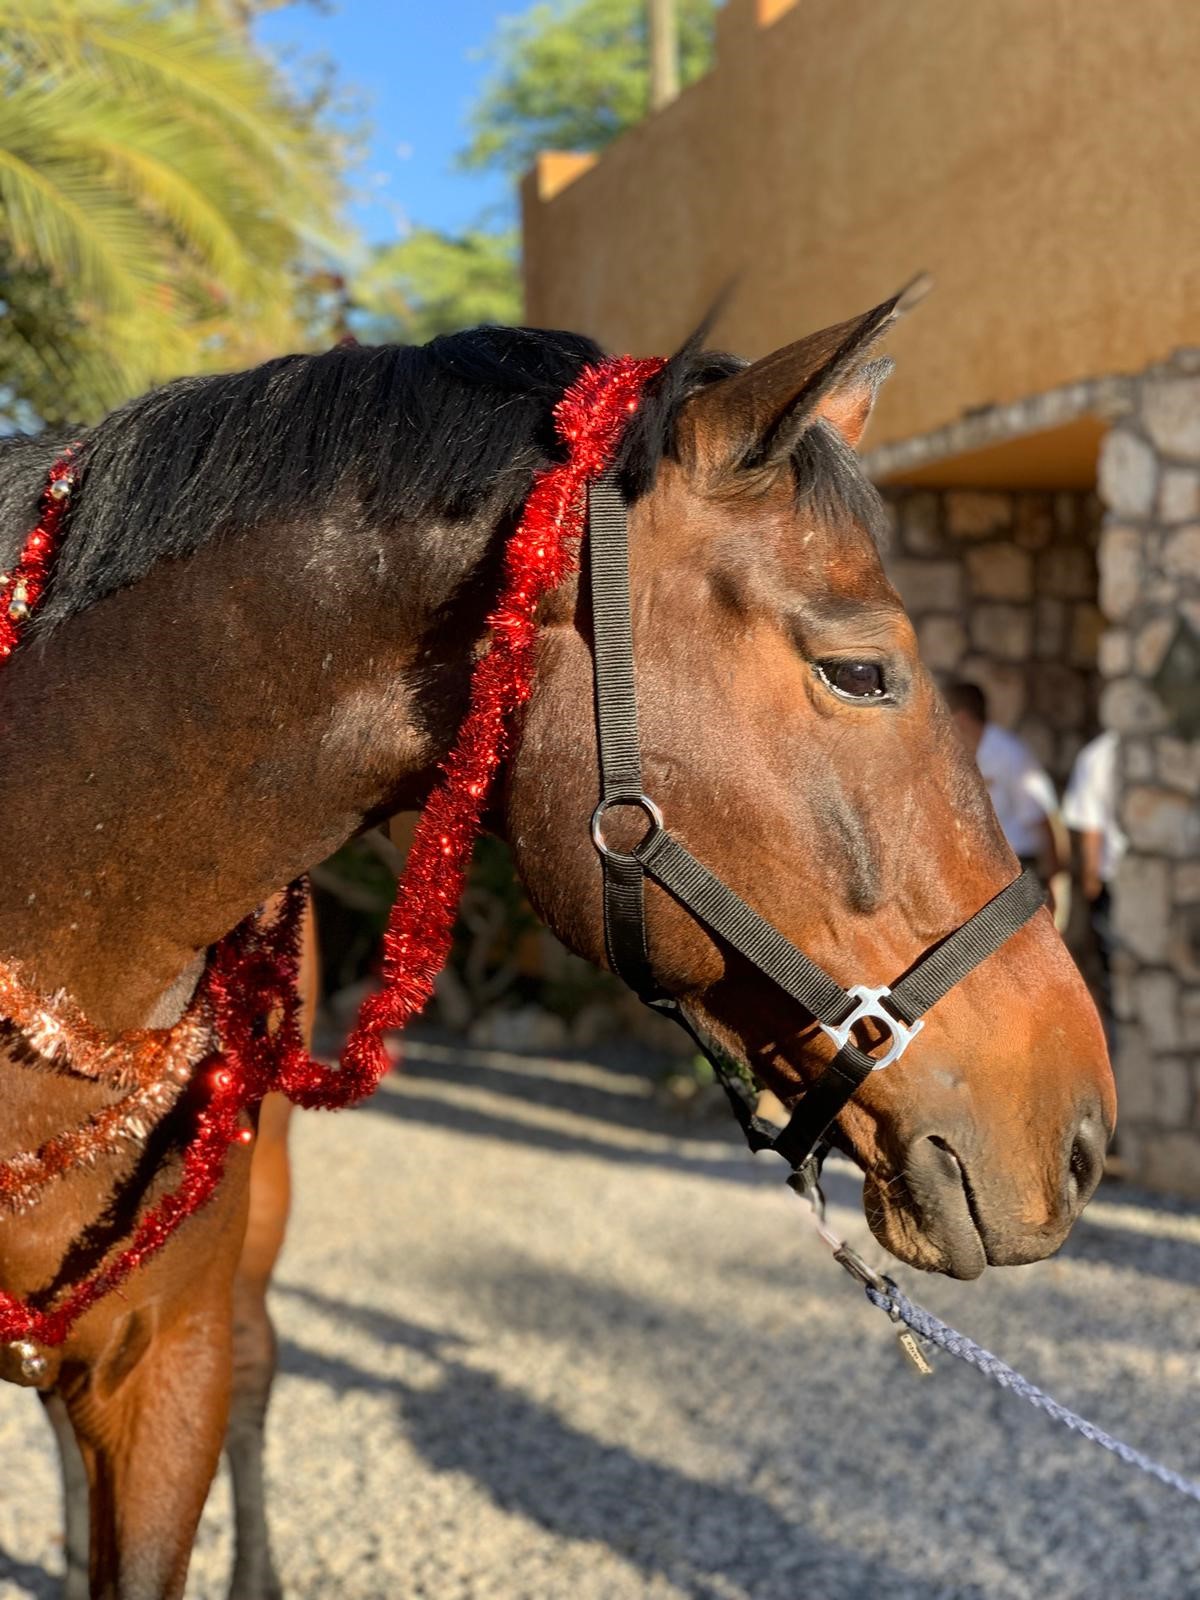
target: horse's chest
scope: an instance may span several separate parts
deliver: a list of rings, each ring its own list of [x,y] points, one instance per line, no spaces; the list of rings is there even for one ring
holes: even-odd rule
[[[51,1280],[70,1249],[107,1210],[122,1185],[127,1184],[137,1164],[138,1151],[126,1141],[102,1160],[67,1159],[60,1174],[27,1203],[0,1195],[0,1285],[10,1292],[27,1293]],[[25,1063],[20,1046],[0,1052],[0,1161],[8,1162],[29,1152],[41,1152],[66,1130],[81,1127],[118,1097],[118,1092],[100,1085],[39,1070]]]
[[[139,1137],[129,1137],[91,1160],[73,1160],[26,1205],[17,1207],[0,1195],[0,1289],[43,1309],[67,1294],[76,1283],[127,1245],[141,1216],[178,1183],[190,1112],[184,1102]],[[186,1248],[177,1237],[124,1285],[120,1295],[106,1297],[79,1325],[63,1350],[92,1360],[111,1341],[114,1318],[121,1323],[140,1308],[177,1296],[195,1276],[195,1248],[212,1264],[223,1255],[220,1240],[240,1241],[247,1161],[234,1159],[213,1202],[185,1228]],[[119,1090],[29,1066],[21,1046],[0,1046],[0,1163],[11,1163],[14,1156],[40,1152],[64,1130],[79,1128],[119,1097]],[[0,1350],[0,1379],[13,1377]]]

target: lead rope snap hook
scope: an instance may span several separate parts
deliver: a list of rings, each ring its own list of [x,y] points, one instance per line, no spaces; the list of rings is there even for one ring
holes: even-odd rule
[[[865,1287],[869,1287],[884,1295],[888,1293],[889,1281],[868,1265],[853,1247],[843,1241],[838,1241],[838,1246],[833,1253],[833,1257],[851,1277]]]
[[[809,1203],[816,1231],[831,1250],[834,1260],[865,1289],[872,1290],[886,1302],[887,1314],[896,1328],[897,1341],[907,1362],[921,1377],[934,1375],[934,1368],[927,1356],[928,1342],[920,1338],[903,1322],[894,1298],[899,1289],[892,1278],[872,1269],[854,1248],[836,1235],[826,1222],[826,1200],[819,1181],[820,1167],[811,1158],[792,1172],[787,1181],[792,1190]]]

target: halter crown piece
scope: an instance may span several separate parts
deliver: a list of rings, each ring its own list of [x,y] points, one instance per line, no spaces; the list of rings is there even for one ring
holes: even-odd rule
[[[663,362],[622,357],[586,368],[556,406],[555,422],[566,460],[537,474],[507,551],[501,595],[488,620],[492,642],[474,669],[469,710],[418,824],[384,938],[383,988],[366,1000],[336,1069],[311,1059],[301,1038],[297,984],[300,936],[306,893],[304,879],[287,888],[275,915],[253,914],[213,947],[195,996],[175,1027],[106,1037],[91,1028],[66,996],[41,997],[13,963],[0,962],[0,1017],[22,1032],[47,1069],[80,1074],[124,1090],[124,1096],[83,1125],[0,1163],[0,1206],[20,1211],[69,1168],[138,1138],[192,1086],[198,1103],[177,1186],[143,1213],[127,1246],[54,1302],[38,1307],[0,1290],[0,1339],[14,1344],[32,1381],[45,1369],[36,1347],[60,1346],[80,1317],[162,1247],[181,1224],[213,1196],[233,1145],[251,1143],[250,1113],[268,1092],[281,1092],[301,1107],[334,1109],[372,1094],[391,1065],[382,1035],[401,1028],[427,1004],[450,949],[455,916],[487,797],[513,737],[514,715],[530,695],[535,665],[538,605],[575,567],[589,487],[609,465],[644,385]],[[78,469],[74,448],[51,466],[38,518],[11,573],[0,574],[0,664],[11,656],[50,579]]]

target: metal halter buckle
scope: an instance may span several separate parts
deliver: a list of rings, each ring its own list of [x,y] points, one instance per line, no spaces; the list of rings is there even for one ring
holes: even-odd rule
[[[891,1042],[885,1053],[874,1061],[873,1071],[882,1070],[900,1058],[918,1032],[923,1028],[924,1022],[920,1020],[909,1026],[880,1004],[891,992],[887,986],[872,988],[862,985],[855,985],[846,992],[858,1002],[852,1010],[837,1026],[820,1023],[820,1027],[831,1039],[839,1051],[846,1045],[856,1024],[869,1018],[882,1023],[889,1033]]]
[[[651,825],[641,843],[664,828],[664,820],[661,811],[655,802],[645,794],[640,792],[635,794],[619,794],[603,800],[597,805],[592,815],[590,825],[591,838],[597,852],[606,859],[627,857],[630,853],[616,850],[607,844],[603,835],[603,821],[608,809],[625,806],[638,807],[643,813]]]

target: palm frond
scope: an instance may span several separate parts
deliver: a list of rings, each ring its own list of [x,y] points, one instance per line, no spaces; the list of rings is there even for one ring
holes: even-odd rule
[[[287,102],[266,63],[238,45],[235,35],[180,7],[166,12],[161,7],[113,0],[0,0],[0,32],[20,30],[50,64],[73,64],[77,72],[90,73],[111,85],[120,98],[173,105],[176,114],[203,111],[235,136],[244,154],[251,150],[279,180],[303,185],[310,206],[333,200],[332,193],[322,194],[325,163],[308,166],[314,153],[312,133]]]
[[[25,114],[24,95],[17,93],[0,103],[0,213],[4,235],[14,254],[24,262],[35,262],[75,285],[81,298],[116,308],[131,307],[148,281],[145,258],[148,230],[141,222],[135,207],[97,186],[87,164],[37,138],[37,116]]]
[[[0,387],[23,375],[44,396],[64,361],[87,367],[90,392],[111,404],[114,382],[134,389],[175,373],[233,361],[244,350],[259,356],[300,341],[298,260],[339,255],[337,146],[291,98],[281,77],[236,35],[191,9],[143,0],[0,0],[0,296],[6,261],[45,275],[73,304],[86,338],[74,327],[64,347],[37,353],[34,323],[0,344]],[[107,360],[95,354],[98,340],[112,341],[119,352]]]

